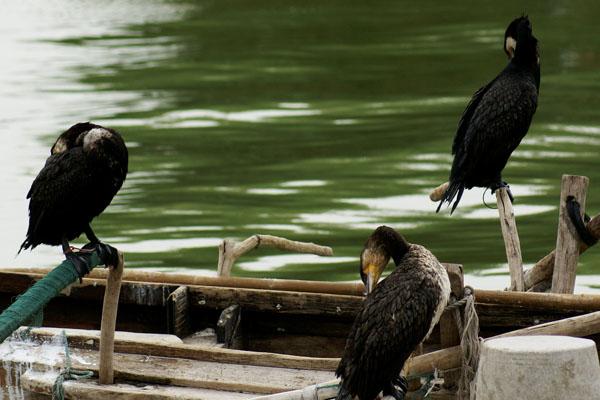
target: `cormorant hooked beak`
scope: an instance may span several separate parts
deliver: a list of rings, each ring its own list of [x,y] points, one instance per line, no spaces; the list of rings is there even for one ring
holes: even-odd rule
[[[366,294],[368,294],[372,292],[376,286],[380,278],[383,271],[389,262],[390,257],[383,252],[381,248],[365,248],[361,255],[361,263],[360,270],[361,278],[365,286]]]
[[[505,42],[505,51],[507,54],[509,59],[512,59],[514,56],[517,44],[517,40],[510,36],[507,36]]]
[[[375,288],[383,272],[391,259],[393,259],[395,264],[399,265],[404,254],[408,251],[409,244],[403,237],[390,227],[384,226],[380,226],[370,235],[361,253],[360,260],[360,274],[366,290],[366,294],[371,293]]]
[[[384,268],[379,268],[373,264],[369,264],[365,267],[361,267],[361,276],[366,290],[366,294],[371,293],[377,284]]]

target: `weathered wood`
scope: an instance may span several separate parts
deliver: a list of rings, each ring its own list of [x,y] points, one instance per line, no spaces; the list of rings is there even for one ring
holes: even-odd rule
[[[444,182],[446,183],[441,184],[432,191],[429,196],[430,200],[434,202],[440,201],[443,197],[446,191],[449,186],[449,182]]]
[[[274,290],[359,296],[363,298],[365,289],[362,282],[329,282],[280,279],[266,279],[231,277],[210,277],[178,273],[168,273],[139,270],[124,270],[123,281],[131,287],[135,287],[133,282],[141,284],[150,283],[164,285],[171,285],[211,286],[237,288]],[[12,268],[1,268],[0,273],[0,292],[18,292],[28,287],[47,273],[51,269],[40,267],[14,267]],[[106,279],[107,271],[102,269],[95,269],[83,280],[83,284],[87,286],[90,281],[94,285]],[[149,305],[154,305],[163,301],[163,292],[150,295],[146,295],[144,301],[150,301]],[[453,264],[441,263],[447,268]]]
[[[270,335],[257,336],[256,334],[251,334],[246,337],[248,343],[245,349],[256,351],[296,355],[306,355],[311,357],[332,358],[338,357],[342,354],[345,347],[346,340],[351,324],[347,323],[346,334],[342,337],[330,337],[317,335],[295,334],[288,334],[282,333]]]
[[[500,188],[496,190],[496,196],[500,222],[502,230],[509,269],[511,281],[511,290],[524,291],[524,281],[522,260],[520,243],[513,208],[506,188]]]
[[[554,266],[552,281],[552,293],[573,293],[575,285],[576,270],[579,256],[579,238],[576,230],[569,217],[567,209],[567,197],[572,196],[580,203],[582,213],[584,213],[589,179],[583,176],[563,175],[561,183],[561,189],[559,211],[559,219]]]
[[[222,288],[206,286],[189,286],[190,300],[194,307],[203,307],[217,309],[223,309],[232,304],[239,304],[244,310],[259,311],[264,311],[287,314],[327,315],[350,318],[354,317],[363,300],[363,297],[353,296],[279,291],[248,289]]]
[[[580,337],[589,336],[600,333],[600,311],[579,316],[565,319],[564,319],[521,329],[494,336],[485,340],[489,340],[493,338],[528,335],[562,335]],[[445,370],[459,368],[461,364],[461,353],[462,351],[460,346],[455,346],[409,359],[407,362],[410,375],[422,375],[431,372],[436,368],[441,370]]]
[[[158,341],[129,339],[125,338],[120,339],[118,335],[114,345],[115,352],[122,353],[185,359],[218,363],[227,363],[269,367],[283,367],[310,370],[325,370],[334,371],[339,361],[337,358],[319,358],[260,352],[235,350],[215,347],[208,347],[177,343],[165,343]],[[98,342],[96,336],[84,333],[67,331],[67,339],[70,346],[88,350],[98,350]],[[57,333],[53,331],[49,332],[43,328],[35,328],[29,334],[41,340],[50,340]]]
[[[103,307],[99,351],[99,384],[112,384],[114,380],[113,369],[113,361],[114,339],[121,284],[121,279],[124,267],[124,260],[123,253],[118,251],[118,264],[114,266],[108,266],[109,270],[104,298]]]
[[[446,348],[458,345],[460,344],[460,335],[456,319],[456,312],[460,314],[460,310],[447,310],[442,315],[439,322],[440,342],[441,348]],[[458,264],[450,264],[446,266],[451,286],[451,292],[454,299],[458,300],[462,299],[464,290],[464,277],[462,265]],[[460,371],[449,371],[444,374],[444,388],[452,388],[456,387],[460,375]]]
[[[517,336],[528,335],[561,335],[583,337],[600,333],[600,311],[596,311],[596,312],[546,323],[521,329],[496,336],[497,337]]]
[[[167,333],[171,333],[181,337],[187,336],[191,331],[191,325],[189,309],[188,288],[187,286],[180,286],[167,297]]]
[[[108,385],[100,385],[92,379],[64,381],[63,386],[65,399],[90,400],[239,400],[253,398],[255,394],[182,387],[158,385],[146,385],[142,386],[123,383]],[[20,384],[23,389],[35,393],[51,396],[53,386],[58,374],[57,372],[44,372],[28,371],[20,377]]]
[[[223,343],[226,348],[232,348],[237,349],[241,348],[241,335],[240,331],[241,313],[241,308],[238,304],[227,307],[222,312],[217,322],[216,331],[218,343]]]
[[[115,353],[115,378],[132,381],[220,390],[249,392],[266,394],[295,389],[331,379],[335,376],[332,371],[302,370],[280,367],[249,366],[243,364],[219,363],[178,358],[170,358],[141,355]],[[95,371],[97,363],[97,353],[84,350],[72,349],[73,367],[77,369],[86,369]]]
[[[526,309],[531,308],[550,310],[565,311],[569,310],[592,311],[600,310],[600,295],[596,294],[565,294],[543,293],[525,293],[476,289],[474,292],[476,303],[482,303],[499,304],[515,306],[519,306]]]
[[[540,260],[531,268],[525,272],[525,288],[528,290],[537,285],[543,286],[545,281],[549,281],[551,285],[555,261],[555,250],[554,250]],[[600,213],[591,219],[586,225],[586,227],[591,236],[597,239],[600,239]],[[584,253],[590,246],[580,241],[579,246],[579,254]]]
[[[166,285],[192,285],[274,290],[319,293],[353,295],[364,296],[364,286],[362,282],[330,282],[299,280],[231,277],[214,277],[202,276],[180,273],[170,273],[139,270],[124,270],[123,282],[133,282],[156,283]],[[2,283],[3,279],[9,279],[21,277],[23,279],[29,278],[33,282],[46,274],[51,269],[42,267],[12,267],[0,269],[0,292],[3,288]],[[106,280],[106,269],[94,269],[85,279]],[[26,287],[26,282],[18,287]]]
[[[229,276],[234,262],[242,255],[261,246],[273,247],[285,251],[316,254],[322,256],[333,256],[333,250],[329,247],[317,245],[313,243],[299,242],[280,237],[269,235],[262,235],[256,234],[239,243],[231,240],[225,240],[219,245],[218,276]]]

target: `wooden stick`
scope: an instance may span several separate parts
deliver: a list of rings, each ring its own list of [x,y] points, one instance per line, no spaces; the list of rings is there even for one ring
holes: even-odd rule
[[[525,289],[528,290],[534,286],[549,279],[551,282],[553,273],[555,261],[555,249],[553,251],[540,260],[531,268],[525,272]],[[600,239],[600,213],[591,219],[586,225],[587,229],[594,238]],[[579,246],[579,254],[584,253],[590,246],[580,241]]]
[[[240,243],[230,240],[224,240],[219,246],[218,276],[229,276],[234,262],[242,255],[261,246],[270,246],[285,251],[316,254],[322,256],[333,256],[333,250],[329,247],[317,245],[313,243],[299,242],[280,237],[269,235],[261,235],[257,234],[250,237]]]
[[[123,281],[133,282],[199,286],[211,286],[235,288],[260,289],[283,291],[290,291],[310,293],[319,293],[364,296],[365,289],[362,282],[332,282],[284,279],[249,278],[235,277],[219,277],[201,276],[183,273],[170,273],[128,269],[124,271]],[[44,267],[9,267],[0,269],[0,275],[8,273],[26,274],[45,275],[49,269]],[[95,269],[83,279],[83,283],[87,280],[106,279],[108,273],[103,269]]]
[[[435,202],[440,201],[443,197],[449,185],[449,182],[445,182],[437,187],[431,192],[429,196],[431,201]]]
[[[114,347],[116,353],[173,358],[201,361],[220,363],[283,368],[293,368],[300,369],[334,371],[339,363],[339,358],[330,358],[299,356],[265,352],[247,351],[172,342],[175,337],[168,335],[137,334],[128,332],[119,332]],[[66,330],[68,343],[71,348],[78,348],[95,351],[99,349],[97,334],[90,333],[86,330],[70,330]],[[51,340],[62,332],[52,328],[34,328],[28,334],[40,342]]]
[[[600,294],[566,294],[516,292],[488,290],[474,289],[475,300],[477,304],[487,304],[508,305],[521,308],[525,310],[530,309],[544,310],[549,312],[554,311],[562,312],[571,311],[577,311],[590,312],[600,310]]]
[[[201,276],[183,273],[169,273],[128,269],[123,272],[123,281],[130,282],[155,283],[177,285],[204,286],[210,286],[234,288],[261,289],[279,291],[288,291],[308,293],[317,293],[341,295],[348,295],[364,297],[365,288],[362,282],[331,282],[300,280],[253,278],[229,277],[213,277]],[[44,275],[50,270],[44,267],[2,267],[0,271],[0,278],[8,273]],[[107,271],[103,269],[95,269],[83,279],[84,285],[91,280],[106,279]],[[441,263],[447,268],[455,264]],[[0,279],[0,287],[2,284],[2,279]]]
[[[535,335],[559,335],[583,337],[600,333],[600,311],[596,311],[591,313],[533,326],[509,332],[492,337],[495,338],[512,336]]]
[[[511,280],[511,290],[524,291],[524,280],[520,242],[517,229],[516,222],[511,202],[506,188],[499,188],[496,192],[497,202],[499,215],[509,268]]]
[[[114,380],[113,355],[114,351],[114,337],[121,284],[121,279],[124,267],[124,262],[123,253],[118,252],[119,261],[117,266],[108,266],[109,270],[108,275],[104,298],[101,325],[100,343],[99,378],[99,384],[112,384]]]
[[[485,340],[502,337],[529,335],[562,335],[582,337],[600,333],[600,311],[583,315],[551,322],[509,332],[486,339]],[[409,375],[421,375],[432,371],[436,368],[442,370],[459,368],[461,363],[461,346],[455,346],[409,359]]]
[[[583,176],[563,175],[561,185],[558,231],[554,266],[552,282],[552,292],[557,293],[573,293],[575,284],[576,272],[579,254],[579,237],[575,228],[570,220],[566,206],[567,206],[567,197],[572,196],[580,203],[582,214],[585,209],[585,204],[589,179]]]

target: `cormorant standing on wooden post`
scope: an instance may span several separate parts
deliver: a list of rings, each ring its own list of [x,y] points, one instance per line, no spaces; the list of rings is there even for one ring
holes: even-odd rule
[[[89,272],[89,256],[92,250],[97,250],[101,259],[108,265],[117,265],[118,257],[116,249],[101,242],[94,233],[90,225],[92,219],[100,214],[110,203],[124,182],[128,168],[128,151],[120,134],[114,130],[87,122],[75,124],[59,136],[51,149],[51,154],[46,163],[35,179],[27,196],[30,200],[29,207],[29,224],[26,238],[19,251],[43,244],[52,245],[61,245],[67,259],[71,259],[81,278]],[[84,232],[90,242],[80,251],[75,252],[68,242],[80,236]]]
[[[450,296],[450,283],[446,270],[431,252],[422,246],[409,243],[393,229],[386,226],[380,226],[369,237],[361,254],[360,273],[368,293],[361,309],[358,313],[346,343],[344,353],[336,372],[341,379],[337,400],[374,400],[380,392],[399,400],[403,399],[407,388],[406,381],[400,374],[405,362],[417,346],[429,335],[441,316]],[[379,278],[389,261],[391,256],[397,268],[375,288]]]
[[[452,148],[454,158],[449,180],[437,209],[437,213],[444,202],[453,203],[451,213],[455,210],[465,189],[476,187],[491,188],[493,193],[497,188],[509,186],[502,179],[501,174],[510,156],[527,132],[536,109],[540,82],[540,72],[538,42],[532,33],[532,28],[528,17],[524,16],[513,20],[505,32],[504,49],[510,60],[506,68],[494,79],[475,93],[461,117]],[[432,194],[431,198],[435,201],[439,199]]]

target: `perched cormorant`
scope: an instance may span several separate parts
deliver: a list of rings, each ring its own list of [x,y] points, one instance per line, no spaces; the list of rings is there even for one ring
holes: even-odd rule
[[[44,166],[33,182],[27,196],[30,200],[29,207],[29,224],[26,238],[19,251],[43,244],[52,245],[61,245],[67,258],[72,261],[81,276],[89,272],[88,257],[91,249],[96,249],[104,262],[108,265],[115,265],[116,249],[100,242],[90,226],[92,219],[100,214],[110,203],[124,182],[128,168],[128,151],[120,134],[114,130],[87,122],[75,124],[58,137]],[[75,252],[68,242],[80,236],[84,232],[90,242],[82,251]]]
[[[450,296],[450,284],[446,270],[431,252],[422,246],[408,243],[403,237],[390,227],[380,226],[369,237],[361,254],[359,271],[369,293],[357,315],[346,343],[344,353],[336,372],[341,379],[337,400],[374,400],[380,392],[399,400],[403,399],[406,391],[406,380],[399,375],[403,365],[416,347],[429,335],[441,316]],[[379,278],[389,261],[391,256],[397,268],[375,288]]]
[[[460,120],[452,148],[454,157],[448,185],[437,209],[438,212],[444,202],[450,203],[456,198],[452,206],[451,213],[456,209],[465,188],[484,187],[494,190],[508,186],[502,179],[501,174],[510,156],[527,132],[536,109],[540,82],[540,69],[537,39],[533,36],[531,24],[527,16],[523,16],[512,21],[505,32],[504,49],[510,60],[505,69],[489,83],[478,90],[471,99]]]

